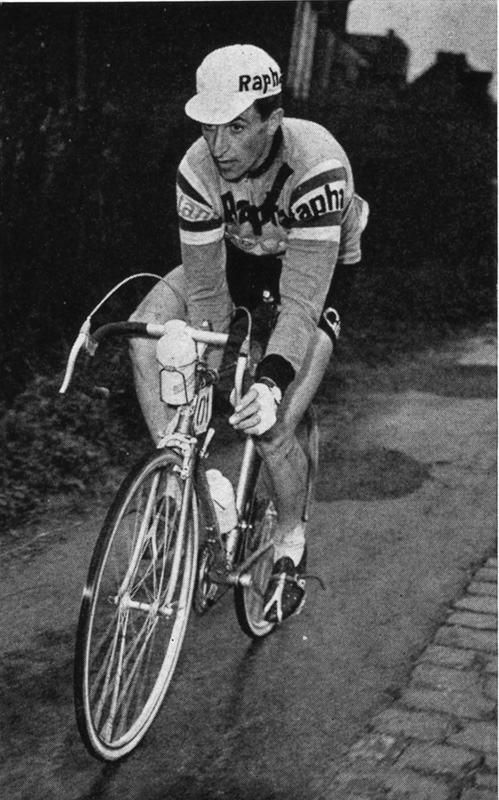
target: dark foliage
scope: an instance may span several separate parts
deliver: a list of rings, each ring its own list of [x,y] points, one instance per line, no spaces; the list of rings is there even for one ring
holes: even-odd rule
[[[183,105],[193,91],[195,67],[212,47],[247,40],[265,47],[286,67],[294,3],[225,3],[222,21],[219,3],[6,4],[0,8],[2,39],[0,43],[2,136],[1,175],[4,253],[0,284],[0,359],[3,377],[0,393],[5,412],[1,425],[2,513],[18,512],[46,491],[87,483],[113,460],[140,425],[128,374],[111,366],[111,372],[125,381],[113,394],[113,415],[102,400],[89,399],[89,388],[60,401],[52,375],[59,372],[71,341],[90,309],[117,281],[139,270],[164,274],[179,262],[174,189],[176,165],[198,130],[183,114]],[[414,342],[413,330],[439,330],[491,316],[495,300],[495,114],[491,103],[477,107],[464,96],[434,103],[409,91],[389,101],[356,102],[355,94],[310,108],[287,101],[288,112],[317,120],[333,131],[351,157],[358,190],[371,204],[371,218],[364,240],[364,264],[357,272],[349,308],[351,336],[372,336],[389,353],[395,344]],[[127,317],[151,283],[145,279],[129,285],[107,308],[107,320]]]
[[[107,486],[107,473],[117,466],[125,467],[150,446],[145,426],[133,401],[133,392],[126,352],[105,353],[96,367],[80,364],[79,373],[66,396],[58,394],[63,374],[52,377],[37,376],[0,416],[0,525],[22,520],[40,505],[49,494],[80,492]]]

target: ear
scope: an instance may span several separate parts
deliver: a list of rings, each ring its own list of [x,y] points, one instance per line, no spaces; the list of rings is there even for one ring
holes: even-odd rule
[[[269,133],[273,136],[275,133],[282,123],[284,112],[282,108],[277,108],[279,109],[274,110],[268,119],[269,129]]]

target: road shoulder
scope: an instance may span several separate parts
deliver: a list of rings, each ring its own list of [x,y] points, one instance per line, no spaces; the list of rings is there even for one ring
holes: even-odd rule
[[[335,767],[333,774],[326,775],[315,788],[314,800],[418,800],[496,800],[497,793],[497,557],[489,556],[475,572],[463,595],[451,605],[446,620],[416,661],[409,683],[395,702],[374,717],[367,733],[351,747],[340,765]]]

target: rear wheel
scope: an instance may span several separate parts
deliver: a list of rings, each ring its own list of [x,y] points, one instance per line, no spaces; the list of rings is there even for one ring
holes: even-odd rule
[[[253,638],[260,638],[269,634],[276,625],[263,618],[264,595],[273,567],[273,550],[272,539],[276,521],[275,507],[265,484],[261,470],[253,492],[248,501],[248,513],[246,517],[246,526],[242,527],[237,562],[242,563],[260,550],[261,554],[243,574],[243,578],[249,578],[249,585],[239,584],[235,586],[235,606],[238,622],[244,633]]]
[[[264,596],[272,571],[274,562],[273,548],[271,544],[277,519],[277,515],[269,488],[269,482],[260,463],[257,455],[254,478],[254,486],[248,502],[248,512],[245,516],[246,526],[242,528],[240,540],[240,549],[237,560],[240,564],[260,550],[261,554],[244,574],[250,576],[249,585],[240,584],[235,586],[235,605],[237,617],[241,628],[249,637],[258,638],[268,635],[275,628],[275,623],[268,622],[263,616]],[[317,472],[319,447],[317,414],[312,404],[307,410],[296,434],[307,455],[308,464],[305,501],[302,518],[306,524],[311,512],[315,480]]]
[[[78,727],[84,743],[93,756],[105,760],[117,760],[135,748],[155,718],[172,678],[182,645],[191,606],[196,574],[198,523],[196,498],[189,482],[180,477],[181,459],[175,452],[166,449],[140,463],[124,481],[109,511],[95,547],[83,596],[78,627],[75,654],[75,705]]]

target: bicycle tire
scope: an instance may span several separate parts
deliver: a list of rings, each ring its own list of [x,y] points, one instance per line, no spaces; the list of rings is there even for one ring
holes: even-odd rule
[[[263,618],[263,596],[273,569],[273,550],[271,546],[247,571],[251,578],[251,586],[236,585],[234,595],[236,615],[240,626],[244,633],[253,639],[267,636],[276,627],[276,623],[269,622]],[[265,546],[272,538],[277,516],[272,498],[265,484],[269,484],[262,475],[261,462],[258,455],[247,505],[246,524],[242,526],[237,562],[241,563],[260,548]],[[309,518],[313,499],[313,492],[318,465],[319,440],[317,414],[315,408],[312,404],[307,410],[304,416],[305,429],[304,434],[305,440],[304,444],[308,462],[305,501],[303,512],[303,520],[306,524]]]
[[[74,673],[74,696],[77,725],[84,744],[93,756],[103,761],[116,761],[129,753],[139,744],[158,712],[174,673],[188,622],[196,576],[199,523],[196,490],[180,477],[181,457],[173,451],[167,448],[143,459],[126,477],[110,508],[95,546],[83,595],[76,638]]]
[[[273,567],[273,549],[271,545],[251,566],[246,573],[251,579],[251,585],[237,584],[234,590],[235,609],[238,622],[243,632],[251,638],[256,639],[265,637],[274,630],[275,624],[263,619],[263,598]],[[246,525],[242,527],[237,562],[241,563],[262,547],[269,543],[272,538],[276,515],[274,505],[260,473],[248,498],[248,512],[246,516]]]

